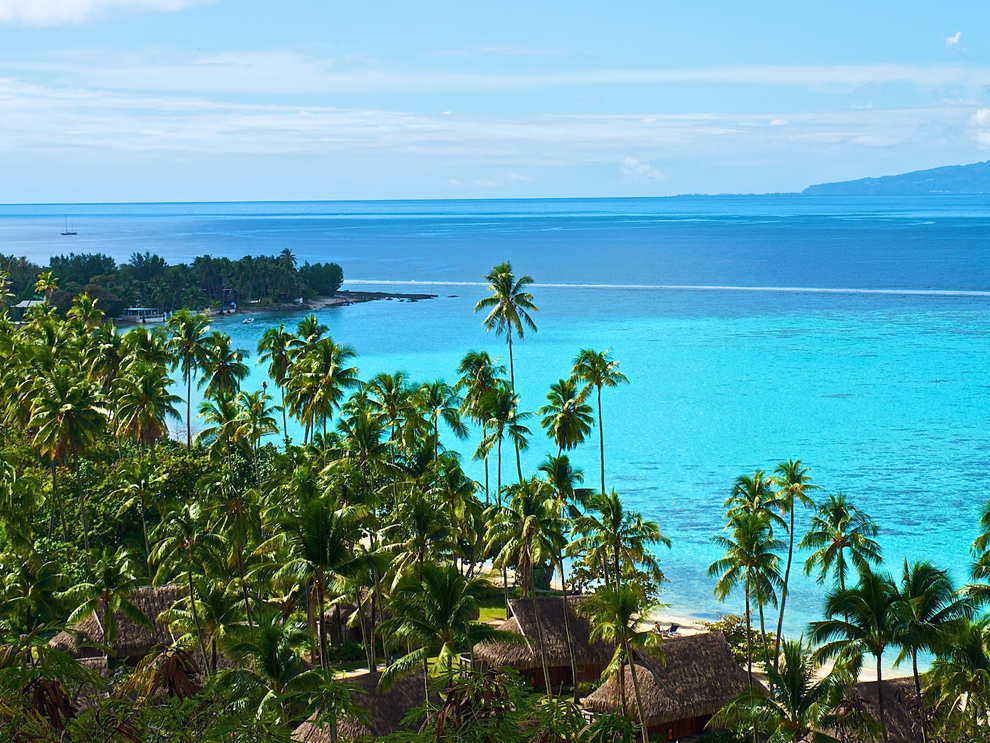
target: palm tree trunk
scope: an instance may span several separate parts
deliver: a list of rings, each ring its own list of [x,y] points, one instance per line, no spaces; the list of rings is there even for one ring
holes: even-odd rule
[[[325,613],[325,599],[321,582],[317,580],[316,585],[318,604],[318,615],[320,642],[320,667],[325,670],[328,666],[328,652],[327,631]]]
[[[781,594],[780,607],[775,640],[774,661],[776,667],[779,657],[783,622],[789,582],[789,577],[792,564],[794,541],[795,515],[795,503],[792,499],[790,511],[790,526],[788,554]]]
[[[237,553],[238,567],[240,578],[243,600],[247,619],[250,627],[253,627],[253,623],[246,583],[245,571],[243,557],[243,545],[238,545]]]
[[[642,703],[640,694],[635,661],[631,654],[628,642],[625,642],[626,654],[629,661],[634,690],[634,694],[638,712],[643,743],[649,743],[649,735],[646,727]]]
[[[187,389],[187,449],[191,449],[191,383],[192,371],[190,367],[186,373]]]
[[[916,692],[921,713],[922,743],[926,743],[927,739],[927,717],[925,713],[921,689],[920,678],[917,660],[917,649],[913,647],[911,651],[912,659],[912,668]]]
[[[747,653],[747,666],[748,684],[751,689],[754,688],[753,682],[752,657],[752,639],[751,616],[750,583],[749,577],[747,573],[745,584],[746,599],[745,597],[746,631]],[[756,726],[754,726],[754,743],[758,743],[758,734]]]
[[[578,687],[577,666],[574,645],[569,623],[569,607],[564,564],[561,554],[558,552],[556,557],[561,576],[561,592],[563,604],[565,634],[567,643],[572,677],[571,681],[572,685],[572,701],[577,705],[578,699]]]
[[[69,541],[63,503],[58,487],[57,478],[57,464],[53,455],[51,467],[52,469],[52,489],[59,518],[61,522],[63,536],[63,540],[67,542]],[[53,512],[53,522],[55,521]]]
[[[514,363],[512,343],[512,332],[510,327],[507,331],[509,357],[510,359],[510,384],[513,395],[515,395],[514,374]],[[514,439],[515,455],[519,482],[522,482],[521,460],[518,440]]]
[[[758,597],[757,602],[760,621],[760,626],[764,655],[764,660],[765,668],[769,666],[770,664],[769,644],[766,636],[765,625],[765,618],[762,600]]]
[[[878,707],[883,740],[886,743],[888,739],[888,735],[885,717],[885,713],[882,680],[882,652],[877,655],[877,681]]]
[[[598,417],[600,441],[600,459],[601,481],[602,494],[604,497],[606,493],[605,478],[604,442],[603,429],[602,410],[601,403],[601,387],[597,386],[597,397]]]
[[[485,475],[485,503],[486,509],[490,504],[489,467],[489,458],[487,450],[484,457]],[[487,437],[487,425],[482,426],[483,439]]]
[[[285,448],[288,449],[289,439],[287,429],[287,415],[285,405],[285,391],[284,386],[280,385],[282,414],[283,418],[283,434],[285,442]]]
[[[373,640],[369,641],[369,637],[368,626],[366,622],[364,608],[360,588],[356,592],[356,600],[359,617],[361,625],[362,635],[362,639],[364,640],[365,652],[369,672],[374,672],[375,668],[372,653]]]
[[[190,606],[196,628],[197,635],[202,653],[203,661],[205,666],[208,657],[205,640],[203,636],[202,628],[196,603],[193,580],[193,565],[192,554],[188,555],[190,559],[187,568],[188,587]]]
[[[527,546],[524,568],[527,572],[524,581],[528,582],[531,603],[536,623],[540,657],[544,677],[546,693],[552,693],[549,671],[546,654],[543,626],[536,597],[535,582],[533,578],[533,569],[532,558]]]
[[[85,501],[81,476],[81,469],[78,456],[75,458],[76,470],[77,488],[82,528],[83,529],[84,543],[86,554],[86,561],[88,569],[92,570],[92,565],[90,551],[90,546],[88,528],[88,523],[85,505]]]

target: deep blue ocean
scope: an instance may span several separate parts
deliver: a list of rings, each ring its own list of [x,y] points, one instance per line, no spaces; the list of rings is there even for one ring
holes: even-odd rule
[[[881,524],[887,567],[898,573],[905,558],[933,560],[964,581],[982,504],[990,495],[990,196],[872,199],[761,196],[646,199],[43,206],[0,206],[0,252],[45,262],[52,253],[102,251],[124,262],[132,252],[150,250],[175,263],[203,254],[235,256],[292,250],[301,261],[338,261],[351,287],[435,292],[439,298],[423,302],[382,301],[320,311],[333,336],[357,347],[362,377],[402,369],[418,380],[455,377],[456,362],[471,348],[505,354],[502,340],[485,334],[472,305],[486,293],[480,276],[504,259],[537,281],[538,331],[516,347],[517,378],[524,409],[538,409],[550,383],[567,374],[580,348],[611,348],[632,384],[604,394],[608,479],[632,507],[659,521],[674,546],[661,554],[673,611],[709,617],[721,611],[739,611],[741,596],[720,607],[703,570],[718,554],[708,540],[722,528],[721,505],[737,475],[801,457],[826,492],[843,491]],[[822,589],[801,576],[790,599],[789,630],[800,633],[819,614]],[[260,334],[273,323],[295,323],[299,315],[262,315],[250,326],[236,319],[215,321],[252,354]],[[593,487],[598,482],[596,436],[573,455]],[[551,448],[533,420],[534,437],[523,466],[532,469]],[[448,440],[480,480],[483,468],[469,460],[477,442]],[[80,234],[60,237],[65,214]],[[260,386],[260,370],[248,382]]]

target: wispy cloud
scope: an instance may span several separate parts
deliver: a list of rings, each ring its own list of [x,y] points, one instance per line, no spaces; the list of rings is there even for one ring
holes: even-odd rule
[[[0,0],[0,22],[44,26],[83,22],[111,10],[140,11],[177,11],[193,5],[213,2],[213,0]]]
[[[620,172],[627,177],[651,179],[659,179],[663,178],[663,174],[656,168],[647,163],[638,160],[631,157],[625,157],[620,164]]]
[[[850,94],[882,90],[889,85],[902,82],[926,90],[945,88],[977,91],[990,84],[990,67],[960,64],[926,65],[889,64],[879,65],[732,65],[662,69],[499,72],[488,73],[446,69],[410,69],[330,57],[319,57],[279,51],[233,52],[181,56],[65,54],[60,63],[6,65],[11,72],[52,76],[68,85],[138,91],[236,93],[309,94],[387,92],[518,90],[567,86],[589,87],[675,83],[752,85],[822,90]],[[162,3],[188,0],[153,0]]]
[[[953,35],[945,38],[945,42],[946,46],[950,48],[956,47],[960,44],[962,32],[958,31]]]

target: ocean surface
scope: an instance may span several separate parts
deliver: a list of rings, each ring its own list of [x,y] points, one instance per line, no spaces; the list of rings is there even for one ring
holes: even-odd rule
[[[876,199],[764,196],[601,200],[0,206],[0,252],[44,262],[54,253],[101,251],[124,261],[135,251],[151,250],[176,263],[203,254],[236,256],[292,250],[300,261],[338,261],[351,288],[434,292],[439,298],[419,302],[381,301],[319,311],[335,339],[355,345],[363,378],[401,368],[417,380],[454,379],[457,361],[471,348],[504,355],[503,340],[486,334],[472,305],[486,293],[480,278],[491,265],[509,258],[518,272],[534,276],[539,329],[516,346],[517,381],[525,410],[538,409],[551,382],[567,375],[580,348],[611,348],[632,384],[604,393],[608,485],[617,488],[629,506],[658,521],[674,546],[661,554],[672,611],[705,617],[741,609],[741,595],[720,606],[704,569],[719,555],[709,540],[722,529],[722,504],[736,476],[792,458],[803,459],[825,492],[842,491],[879,521],[888,570],[898,573],[905,559],[930,559],[964,581],[990,474],[990,196]],[[797,569],[786,625],[795,634],[819,616],[823,591]],[[253,354],[258,338],[271,324],[298,322],[299,314],[260,315],[247,326],[237,318],[214,321]],[[598,486],[596,435],[572,456]],[[530,471],[552,448],[533,419],[534,436],[523,466]],[[470,460],[478,436],[462,443],[448,436],[446,444],[464,453],[470,472],[481,480],[483,468]],[[65,214],[80,234],[60,237]],[[264,376],[256,369],[247,385],[259,386]]]

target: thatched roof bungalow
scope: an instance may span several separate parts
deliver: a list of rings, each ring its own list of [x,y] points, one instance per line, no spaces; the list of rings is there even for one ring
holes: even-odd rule
[[[748,681],[746,672],[736,663],[722,633],[711,632],[692,636],[671,638],[664,641],[659,651],[653,650],[637,655],[636,670],[644,712],[644,721],[651,735],[658,735],[665,740],[674,740],[703,733],[712,716],[737,694],[746,688]],[[618,680],[612,677],[584,701],[585,709],[595,714],[611,713],[622,709]],[[625,715],[638,720],[631,670],[627,665],[624,670],[626,695]]]
[[[887,743],[916,743],[922,740],[921,719],[917,696],[912,678],[899,678],[882,681],[885,718],[887,733]],[[859,682],[844,695],[852,709],[866,712],[879,724],[878,682]],[[868,739],[853,734],[841,735],[839,730],[830,732],[849,743],[866,743]]]
[[[523,642],[485,642],[474,647],[475,665],[479,671],[491,668],[512,668],[531,681],[535,688],[543,688],[545,684],[540,654],[538,628],[535,614],[538,610],[544,637],[544,650],[549,668],[551,684],[555,690],[572,684],[571,664],[564,623],[564,604],[562,598],[546,596],[534,599],[515,599],[509,601],[509,618],[500,625],[499,629],[521,635]],[[591,642],[592,627],[588,619],[577,610],[582,597],[569,597],[567,617],[574,648],[578,683],[598,679],[612,658],[615,647],[601,641]]]
[[[402,723],[409,710],[424,705],[424,679],[422,669],[400,678],[387,692],[380,691],[378,684],[381,674],[370,672],[347,678],[344,682],[355,688],[350,699],[365,712],[365,721],[349,718],[340,721],[338,725],[338,735],[341,740],[350,740],[366,738],[377,738],[407,729]],[[327,725],[317,726],[308,720],[294,731],[292,739],[298,743],[331,743],[331,734]]]
[[[164,586],[157,588],[142,588],[128,596],[128,600],[154,624],[154,630],[143,627],[121,613],[117,614],[118,631],[113,646],[116,657],[129,664],[135,664],[156,646],[172,644],[175,639],[167,625],[157,621],[159,616],[173,605],[182,593],[178,586]],[[101,625],[94,614],[65,631],[60,632],[50,641],[50,645],[80,659],[103,656],[102,650],[91,645],[100,645],[105,641]]]

